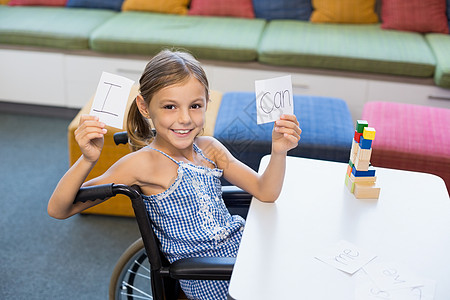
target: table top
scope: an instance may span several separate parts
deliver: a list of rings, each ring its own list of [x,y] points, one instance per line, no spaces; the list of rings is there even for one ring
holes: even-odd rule
[[[321,252],[343,240],[368,250],[378,256],[374,260],[394,262],[426,278],[436,280],[435,300],[450,299],[450,200],[443,180],[435,175],[376,167],[377,184],[381,189],[379,199],[357,199],[349,192],[344,183],[348,164],[294,157],[288,157],[286,174],[282,192],[275,203],[264,203],[253,199],[249,211],[246,224],[229,287],[229,297],[237,300],[254,299],[353,299],[361,270],[352,276],[315,258]],[[262,158],[260,170],[264,170],[270,157]]]

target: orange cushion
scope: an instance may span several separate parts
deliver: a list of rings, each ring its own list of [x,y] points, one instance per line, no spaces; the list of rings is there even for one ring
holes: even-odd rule
[[[446,0],[410,0],[406,1],[402,0],[383,0],[381,9],[382,25],[382,29],[391,29],[409,31],[424,33],[432,32],[439,33],[449,33],[448,23],[446,13]]]
[[[253,7],[252,0],[192,0],[189,11],[189,15],[223,16],[240,17],[247,18],[254,18],[255,16]]]
[[[189,3],[189,0],[125,0],[122,6],[122,11],[130,11],[128,10],[136,11],[145,11],[158,13],[181,14],[181,15],[186,14],[188,10],[187,7]]]
[[[321,23],[351,23],[355,24],[378,23],[378,17],[375,11],[375,0],[338,0],[340,1],[332,0],[312,0],[313,11],[310,18],[310,22]]]

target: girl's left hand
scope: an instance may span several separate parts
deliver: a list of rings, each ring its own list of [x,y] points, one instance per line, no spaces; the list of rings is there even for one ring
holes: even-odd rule
[[[302,130],[299,127],[299,123],[295,115],[288,115],[284,114],[275,122],[274,127],[272,134],[272,154],[286,154],[290,150],[296,147],[298,144]]]

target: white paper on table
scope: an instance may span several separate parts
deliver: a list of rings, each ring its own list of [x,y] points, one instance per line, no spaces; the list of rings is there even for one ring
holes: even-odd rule
[[[319,255],[314,256],[320,260],[335,267],[336,268],[350,274],[353,274],[376,257],[377,256],[364,249],[359,248],[347,241],[341,240],[335,245],[324,251]]]
[[[414,274],[410,271],[404,268],[402,268],[393,263],[386,263],[382,262],[376,263],[375,262],[365,266],[364,270],[372,280],[381,290],[388,291],[398,289],[411,288],[424,285],[424,279]]]
[[[282,114],[293,114],[293,103],[292,84],[291,75],[285,76],[269,79],[255,81],[256,104],[257,118],[257,124],[261,124],[275,121],[279,119]]]
[[[99,117],[99,120],[107,125],[121,129],[123,128],[123,120],[129,96],[134,81],[124,77],[106,72],[103,72],[98,85],[91,109],[90,114]]]
[[[355,290],[355,300],[433,300],[435,292],[435,281],[427,279],[423,279],[424,286],[411,287],[402,289],[398,289],[389,291],[383,291],[373,282],[368,277],[366,281],[358,285]]]

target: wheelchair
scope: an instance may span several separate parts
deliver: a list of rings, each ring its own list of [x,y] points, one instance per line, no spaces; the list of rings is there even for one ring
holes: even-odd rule
[[[152,221],[147,212],[138,186],[128,186],[114,183],[103,185],[82,187],[79,191],[74,202],[83,202],[109,198],[121,194],[130,198],[140,233],[141,237],[126,249],[119,259],[114,268],[109,287],[109,299],[153,299],[157,300],[172,299],[178,299],[180,293],[179,280],[230,280],[235,258],[219,257],[195,257],[182,259],[170,264],[160,250],[160,244],[152,228]],[[223,199],[231,214],[237,214],[246,217],[252,196],[239,188],[232,186],[223,186]],[[129,141],[126,132],[121,132],[114,135],[115,144],[125,144]]]

